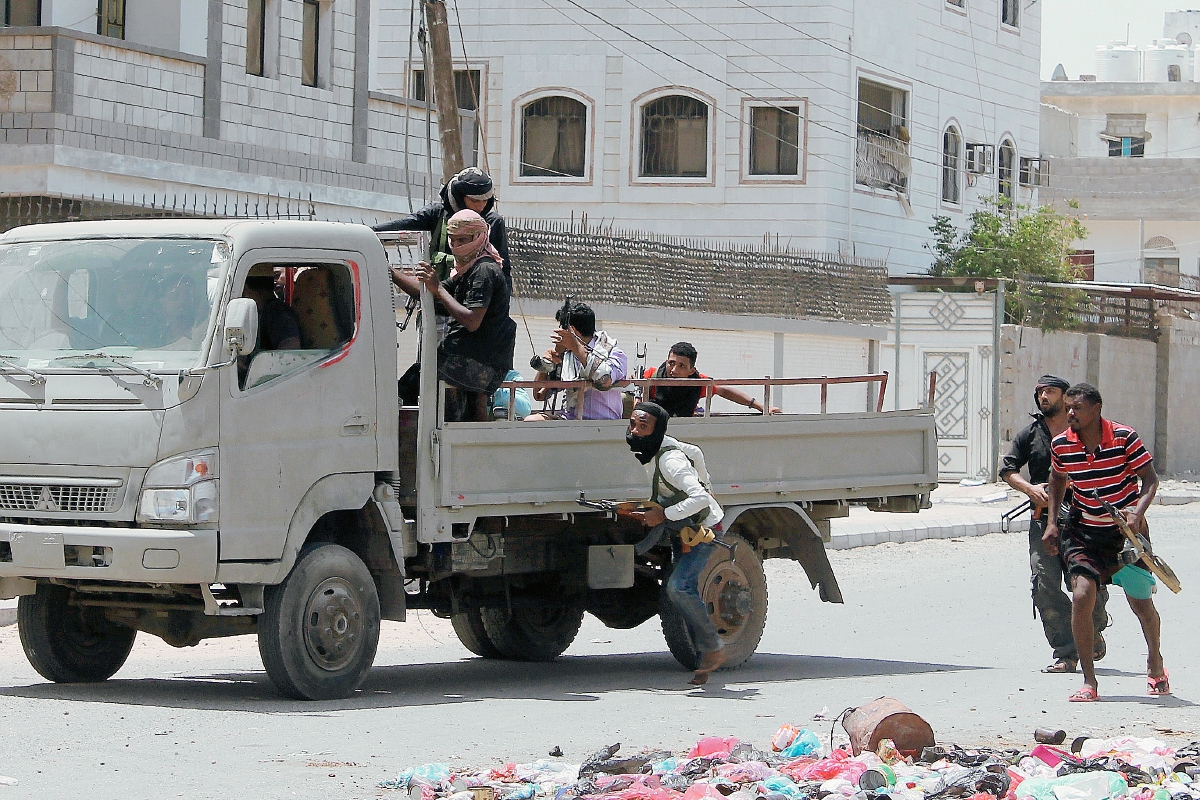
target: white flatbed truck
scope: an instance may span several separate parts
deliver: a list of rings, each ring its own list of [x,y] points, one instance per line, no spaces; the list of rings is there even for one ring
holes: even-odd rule
[[[551,660],[570,646],[586,611],[613,628],[632,628],[660,613],[669,650],[688,668],[698,660],[684,625],[660,596],[672,563],[669,547],[634,556],[642,531],[629,521],[578,506],[577,498],[633,499],[647,496],[647,478],[624,444],[625,421],[448,423],[441,420],[432,325],[422,326],[424,365],[420,407],[399,407],[395,300],[383,246],[366,226],[315,222],[202,220],[148,220],[28,226],[0,235],[0,598],[18,597],[18,630],[29,661],[44,678],[60,682],[104,681],[123,666],[139,630],[181,647],[214,637],[255,633],[267,673],[284,696],[312,699],[344,698],[358,687],[375,657],[381,619],[402,620],[411,607],[449,617],[464,646],[484,658]],[[933,414],[907,411],[673,419],[670,433],[704,448],[733,553],[719,547],[702,578],[702,591],[736,666],[754,652],[766,622],[765,558],[799,560],[823,601],[842,601],[824,549],[830,519],[845,515],[852,502],[904,513],[926,507],[937,477]],[[301,331],[301,346],[286,351],[255,348],[278,327],[278,313],[242,296],[248,284],[278,274]]]

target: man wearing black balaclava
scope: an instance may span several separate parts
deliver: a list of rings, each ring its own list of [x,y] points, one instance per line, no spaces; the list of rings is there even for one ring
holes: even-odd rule
[[[1043,375],[1035,385],[1034,398],[1037,411],[1031,424],[1019,432],[1013,439],[1011,452],[1004,458],[999,474],[1012,488],[1027,495],[1031,503],[1031,517],[1029,529],[1029,548],[1034,606],[1041,618],[1045,636],[1052,648],[1055,661],[1041,671],[1049,673],[1075,673],[1079,659],[1071,626],[1072,612],[1071,600],[1063,590],[1063,565],[1059,558],[1048,554],[1042,542],[1048,514],[1047,484],[1051,465],[1051,441],[1068,427],[1063,394],[1069,387],[1068,381],[1053,375]],[[1107,588],[1101,586],[1094,609],[1093,622],[1096,633],[1093,659],[1098,660],[1106,654],[1106,644],[1101,633],[1107,625]],[[1019,471],[1027,464],[1029,475],[1028,481]]]
[[[468,167],[455,175],[441,188],[440,199],[400,219],[373,226],[375,232],[410,231],[425,231],[431,234],[429,260],[437,272],[440,280],[445,280],[454,263],[446,232],[447,220],[457,212],[468,209],[480,214],[490,226],[489,240],[502,259],[501,267],[511,292],[511,270],[504,219],[496,210],[496,200],[492,179],[478,167]]]
[[[651,479],[651,499],[660,506],[634,513],[633,517],[652,529],[638,549],[648,549],[656,545],[664,534],[670,534],[674,567],[665,586],[666,593],[685,621],[702,659],[691,681],[692,685],[703,685],[725,659],[724,644],[711,619],[699,592],[699,576],[708,562],[714,545],[709,541],[687,547],[678,533],[686,527],[718,529],[724,512],[707,488],[708,474],[700,447],[665,436],[669,417],[668,412],[654,402],[637,403],[632,413],[626,438],[628,445]]]

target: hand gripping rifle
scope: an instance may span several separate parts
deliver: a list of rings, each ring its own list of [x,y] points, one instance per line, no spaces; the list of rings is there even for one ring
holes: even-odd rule
[[[662,509],[662,505],[650,500],[623,501],[601,500],[588,500],[582,491],[577,501],[579,505],[589,508],[604,511],[612,515],[633,518],[635,513],[645,512],[655,508]],[[728,550],[732,559],[737,543],[728,543],[719,538],[711,528],[700,525],[698,529],[690,526],[686,526],[677,530],[686,549],[705,543],[713,543]],[[656,540],[650,546],[657,544]]]
[[[1100,497],[1094,488],[1087,493],[1090,497],[1099,502],[1131,544],[1141,564],[1166,585],[1173,593],[1181,592],[1181,585],[1176,575],[1166,562],[1154,554],[1148,539],[1133,531],[1123,514],[1108,502]]]

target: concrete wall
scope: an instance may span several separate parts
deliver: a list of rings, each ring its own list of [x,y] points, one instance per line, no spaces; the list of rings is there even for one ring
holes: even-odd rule
[[[1042,330],[1020,326],[1004,325],[1001,337],[1001,428],[1002,452],[1007,453],[1014,434],[1030,422],[1029,413],[1034,410],[1032,393],[1037,380],[1042,374],[1055,374],[1071,383],[1086,381],[1098,386],[1104,398],[1104,416],[1129,425],[1136,429],[1149,448],[1154,449],[1160,408],[1158,346],[1155,342],[1102,335]],[[1173,361],[1168,379],[1172,382],[1200,379],[1200,347],[1180,346],[1177,359]],[[1178,470],[1167,455],[1167,462],[1172,472]],[[1169,408],[1185,408],[1172,399]],[[1200,463],[1200,448],[1190,448],[1195,450],[1196,458]],[[1197,429],[1200,442],[1200,426],[1188,422]],[[1194,369],[1196,377],[1185,379]],[[1188,323],[1200,331],[1200,325]]]
[[[1164,321],[1159,345],[1160,365],[1165,354],[1169,368],[1169,382],[1166,393],[1168,399],[1166,403],[1164,426],[1167,436],[1156,456],[1160,461],[1159,470],[1174,473],[1200,473],[1200,415],[1195,413],[1197,399],[1200,395],[1200,322],[1168,317]]]

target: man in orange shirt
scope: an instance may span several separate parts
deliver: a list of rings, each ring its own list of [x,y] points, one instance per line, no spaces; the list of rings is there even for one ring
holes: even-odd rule
[[[762,404],[745,393],[733,387],[723,386],[714,387],[686,386],[652,386],[646,399],[666,409],[672,417],[702,416],[703,412],[699,404],[702,397],[714,394],[746,407],[762,411]],[[681,378],[706,379],[710,377],[698,372],[695,367],[697,352],[694,346],[687,342],[679,342],[671,347],[667,359],[660,367],[647,369],[643,377],[650,379],[656,377],[677,379]],[[781,409],[771,406],[769,413],[778,414]]]

